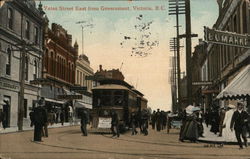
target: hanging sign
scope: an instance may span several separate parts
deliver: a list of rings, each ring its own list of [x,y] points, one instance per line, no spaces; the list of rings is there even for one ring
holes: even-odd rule
[[[250,48],[250,35],[244,34],[239,34],[231,32],[215,30],[216,29],[211,29],[207,27],[204,27],[204,33],[205,31],[204,37],[205,41],[212,43],[225,45],[237,47]]]

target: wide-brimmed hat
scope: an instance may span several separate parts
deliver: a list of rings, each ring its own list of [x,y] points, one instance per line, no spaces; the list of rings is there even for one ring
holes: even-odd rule
[[[237,108],[236,107],[235,105],[231,104],[230,104],[226,107],[233,109]]]

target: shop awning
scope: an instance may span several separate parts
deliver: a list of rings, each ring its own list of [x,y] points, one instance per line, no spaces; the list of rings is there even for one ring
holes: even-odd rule
[[[45,98],[45,101],[50,102],[61,104],[62,104],[66,103],[64,101],[60,101],[48,98]]]
[[[85,108],[92,109],[92,105],[87,103],[79,102],[81,101],[76,101],[74,107],[77,108]]]
[[[235,99],[244,98],[250,95],[250,65],[249,65],[241,71],[231,82],[225,89],[220,92],[220,94],[215,98],[222,99]]]

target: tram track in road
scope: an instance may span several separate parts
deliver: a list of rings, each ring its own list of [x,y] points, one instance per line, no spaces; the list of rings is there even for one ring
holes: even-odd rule
[[[177,158],[181,159],[186,158],[192,158],[192,156],[197,155],[201,157],[202,158],[210,157],[210,158],[214,157],[221,158],[232,158],[237,156],[235,155],[223,154],[208,154],[210,153],[199,154],[199,150],[198,152],[190,152],[179,153],[178,151],[174,152],[160,151],[154,152],[156,151],[148,151],[146,152],[142,149],[143,152],[129,152],[125,150],[125,152],[117,152],[117,150],[106,150],[95,148],[89,148],[87,144],[86,147],[74,146],[75,139],[71,144],[68,139],[73,138],[74,138],[75,134],[81,134],[79,130],[74,129],[72,130],[65,130],[58,132],[51,132],[50,135],[49,140],[45,139],[44,138],[44,142],[35,142],[31,141],[27,134],[26,138],[28,143],[31,143],[43,146],[49,148],[50,151],[47,151],[42,148],[39,148],[40,151],[31,151],[29,150],[20,152],[14,150],[12,151],[13,152],[9,151],[0,152],[2,155],[2,153],[7,155],[16,154],[32,154],[46,154],[80,154],[85,154],[96,155],[94,154],[100,155],[104,154],[114,156],[112,155],[117,155],[122,156],[119,158],[125,158],[124,156],[129,156],[127,157],[128,159],[130,155],[131,157],[132,158],[149,158],[153,159],[158,158],[156,159],[173,158]],[[98,135],[98,134],[93,137],[96,138],[95,136],[100,136],[100,138],[107,138],[112,139],[109,135]],[[242,155],[237,155],[239,157],[236,158],[245,158],[249,157],[249,155],[241,154]],[[129,134],[125,134],[124,137],[128,138],[127,141],[128,139],[131,143],[131,138],[135,139],[133,137],[128,135]],[[152,145],[156,144],[160,143],[154,142],[147,143]],[[165,144],[161,143],[159,144],[163,146],[169,146],[169,144]],[[138,139],[135,140],[139,140],[142,144],[146,144],[142,140]],[[120,140],[118,139],[113,139],[114,140]],[[120,141],[126,140],[127,139],[124,139]],[[174,146],[172,145],[170,143],[170,146]],[[121,143],[116,143],[119,144],[123,144]],[[133,142],[137,142],[139,141],[135,141]],[[33,147],[32,144],[31,147]],[[54,150],[52,149],[55,148]]]
[[[201,146],[193,146],[180,144],[176,143],[172,144],[164,143],[150,142],[143,140],[136,139],[131,136],[127,135],[123,135],[121,136],[125,136],[129,138],[132,138],[133,140],[119,138],[115,138],[114,140],[118,140],[123,141],[135,143],[147,144],[152,145],[164,146],[179,147],[194,148],[205,148]],[[114,139],[106,135],[102,134],[102,136],[105,136],[103,137]]]
[[[58,145],[48,144],[44,142],[34,142],[35,144],[39,144],[39,145],[51,147],[56,148],[62,148],[68,150],[76,150],[73,152],[64,151],[56,152],[46,152],[49,153],[85,153],[94,153],[109,154],[120,155],[137,156],[142,156],[152,158],[165,158],[166,154],[168,156],[174,156],[179,155],[181,154],[173,153],[157,153],[159,154],[151,153],[139,153],[121,152],[111,151],[103,150],[99,150],[87,148],[76,147],[68,146],[64,146]],[[63,137],[68,136],[70,131],[65,131],[67,132],[62,132],[61,135],[57,136],[55,141],[59,141],[63,143],[64,142]],[[183,154],[184,156],[189,154]],[[24,153],[28,153],[30,152],[26,152]],[[37,153],[41,153],[43,152],[39,152]],[[75,132],[77,131],[72,131]],[[70,135],[72,134],[71,132]],[[37,152],[32,152],[35,153]],[[108,138],[110,138],[109,136]],[[103,137],[103,134],[102,135]]]

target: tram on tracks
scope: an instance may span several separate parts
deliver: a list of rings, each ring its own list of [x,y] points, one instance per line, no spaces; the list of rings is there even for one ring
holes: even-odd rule
[[[143,109],[147,108],[147,99],[144,98],[142,93],[135,89],[130,85],[127,82],[120,80],[107,79],[99,81],[100,85],[97,86],[92,89],[93,97],[93,107],[91,111],[91,124],[92,128],[98,131],[102,131],[108,130],[111,126],[111,111],[115,110],[118,115],[119,121],[119,127],[121,131],[126,129],[130,127],[130,118],[132,112],[139,112]]]

